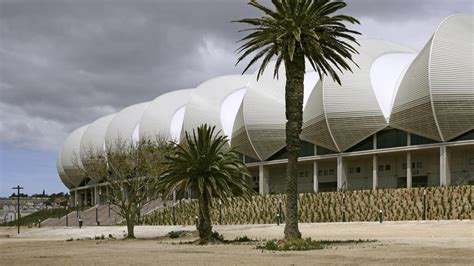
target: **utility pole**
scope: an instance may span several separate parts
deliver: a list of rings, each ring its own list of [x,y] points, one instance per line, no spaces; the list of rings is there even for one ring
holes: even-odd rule
[[[17,214],[18,214],[17,218],[18,234],[20,234],[20,221],[19,221],[21,217],[20,210],[20,190],[24,188],[19,185],[16,186],[18,187],[14,187],[11,189],[16,189],[17,191]]]

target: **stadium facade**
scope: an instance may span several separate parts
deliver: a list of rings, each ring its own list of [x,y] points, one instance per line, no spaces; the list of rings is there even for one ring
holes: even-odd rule
[[[353,71],[342,74],[342,87],[328,78],[320,80],[318,75],[308,66],[304,84],[304,109],[301,153],[300,157],[299,190],[305,192],[431,186],[460,185],[474,183],[474,16],[454,15],[444,20],[420,52],[402,45],[380,40],[360,40],[359,54],[354,58],[359,67],[353,67]],[[119,138],[134,141],[159,135],[178,141],[183,138],[183,133],[205,123],[214,125],[230,138],[232,146],[237,147],[252,174],[251,185],[261,194],[285,192],[286,159],[285,144],[284,68],[280,68],[278,80],[273,78],[272,65],[257,82],[256,75],[233,75],[214,78],[194,88],[173,91],[162,95],[151,101],[130,106],[117,113],[103,117],[72,132],[67,138],[59,151],[57,169],[62,182],[70,189],[74,203],[87,204],[100,203],[99,193],[106,193],[102,180],[84,177],[73,165],[80,165],[88,149],[104,150],[105,145]]]

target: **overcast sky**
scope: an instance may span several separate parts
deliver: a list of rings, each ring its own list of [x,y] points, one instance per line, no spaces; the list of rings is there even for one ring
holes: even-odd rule
[[[27,193],[67,191],[57,176],[55,164],[56,154],[67,134],[77,127],[93,121],[101,116],[116,112],[128,105],[151,100],[165,92],[184,88],[195,87],[207,79],[220,75],[240,73],[241,66],[235,68],[237,40],[242,36],[237,31],[243,26],[228,22],[243,17],[252,17],[261,15],[242,0],[119,0],[115,1],[95,0],[0,0],[0,196],[11,195],[11,187],[19,183],[24,186]],[[363,33],[363,38],[374,38],[394,41],[420,50],[443,19],[453,13],[473,13],[472,0],[353,0],[348,2],[347,14],[357,17],[362,23],[355,28]]]

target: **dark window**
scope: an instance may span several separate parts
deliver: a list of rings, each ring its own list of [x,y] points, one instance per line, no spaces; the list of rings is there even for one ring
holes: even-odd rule
[[[417,162],[417,168],[423,168],[423,162]]]
[[[390,165],[385,165],[385,171],[390,171],[391,167]]]
[[[302,140],[300,147],[300,157],[313,156],[314,154],[314,145],[310,143],[303,141]],[[269,161],[275,160],[288,159],[288,153],[285,146],[285,148],[283,148],[279,151],[271,156],[268,160]]]
[[[332,169],[329,170],[329,175],[334,175],[334,170]]]
[[[389,130],[384,130],[377,133],[377,149],[405,146],[407,145],[407,133],[403,131],[396,129],[387,129]]]
[[[274,154],[268,159],[266,160],[268,161],[277,160],[286,159],[288,158],[288,154],[286,150],[286,146],[285,148],[283,148]]]
[[[245,155],[245,163],[253,163],[260,162],[260,161],[249,156]]]
[[[373,136],[371,136],[353,146],[346,151],[350,152],[367,150],[372,150],[373,148]]]
[[[413,134],[411,134],[411,145],[420,145],[425,144],[438,143],[438,141],[434,140],[428,138]]]
[[[402,169],[405,170],[407,169],[407,164],[406,163],[402,163]]]
[[[323,172],[322,170],[319,170],[318,173],[319,176],[322,176]]]
[[[470,130],[472,131],[469,131],[454,139],[453,141],[470,140],[474,140],[474,130]]]
[[[361,172],[361,168],[360,167],[356,167],[356,173],[360,173]]]
[[[318,145],[317,148],[317,155],[322,155],[331,154],[338,153],[329,149],[327,149]]]
[[[328,170],[324,170],[324,176],[327,176],[328,174]]]
[[[305,141],[301,141],[300,153],[300,157],[313,156],[314,154],[314,144]]]
[[[349,171],[350,173],[354,173],[354,168],[350,168]]]
[[[383,165],[379,165],[378,167],[378,171],[384,171],[384,166]]]

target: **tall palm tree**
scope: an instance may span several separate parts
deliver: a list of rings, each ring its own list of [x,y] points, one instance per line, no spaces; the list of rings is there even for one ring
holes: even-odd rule
[[[318,72],[321,79],[328,75],[334,80],[340,84],[340,79],[338,73],[344,70],[351,70],[350,63],[355,63],[352,59],[352,55],[357,52],[353,45],[358,43],[352,35],[361,33],[346,28],[346,23],[360,23],[355,18],[344,15],[334,15],[347,5],[343,2],[334,2],[327,0],[272,0],[273,8],[269,8],[254,0],[250,0],[250,5],[264,12],[265,16],[258,18],[247,18],[236,21],[252,26],[242,31],[251,31],[248,35],[240,40],[244,44],[236,50],[242,55],[238,59],[237,64],[247,57],[253,56],[243,72],[247,71],[257,60],[262,59],[257,75],[257,79],[263,73],[268,63],[276,56],[274,76],[278,78],[278,69],[283,61],[286,72],[285,100],[286,108],[286,147],[288,154],[287,175],[287,194],[285,234],[285,238],[301,237],[298,227],[297,189],[298,160],[300,145],[300,135],[302,128],[302,118],[305,66],[305,58],[309,61],[310,65]]]
[[[247,183],[247,179],[250,175],[247,170],[245,165],[239,158],[234,149],[228,148],[228,138],[215,130],[215,126],[201,125],[190,135],[187,131],[185,134],[185,142],[182,144],[176,144],[176,148],[175,152],[172,156],[168,156],[167,169],[164,173],[160,181],[160,185],[163,189],[165,195],[169,195],[174,191],[183,193],[189,191],[194,192],[197,196],[199,207],[199,213],[198,230],[201,243],[206,243],[213,240],[212,235],[212,228],[210,216],[210,207],[212,198],[217,198],[223,201],[224,203],[228,201],[229,197],[236,196],[250,197],[254,193]]]

